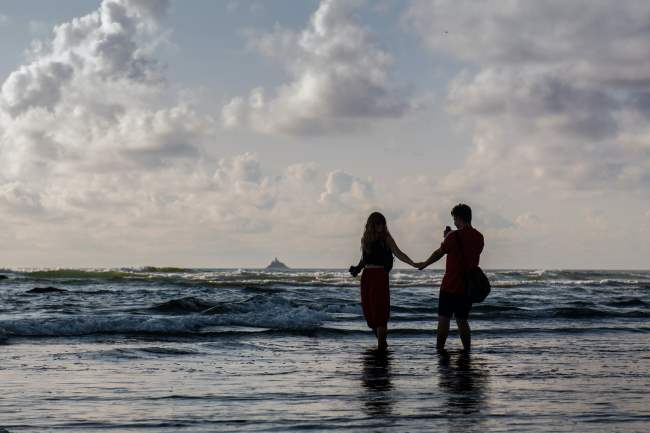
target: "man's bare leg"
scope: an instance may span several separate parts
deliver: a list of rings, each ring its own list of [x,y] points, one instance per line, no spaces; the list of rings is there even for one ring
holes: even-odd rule
[[[445,316],[438,316],[437,336],[437,340],[436,349],[439,350],[443,350],[448,336],[450,324],[450,318]]]
[[[467,319],[457,319],[457,324],[462,344],[465,351],[468,352],[470,351],[471,343],[471,330]]]
[[[376,327],[376,333],[378,341],[378,347],[379,349],[383,349],[387,348],[387,328],[386,326]]]

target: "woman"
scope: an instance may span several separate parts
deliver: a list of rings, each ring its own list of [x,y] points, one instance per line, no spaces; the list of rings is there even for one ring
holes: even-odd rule
[[[389,273],[393,265],[393,254],[402,261],[416,268],[414,262],[398,248],[387,227],[385,216],[378,212],[373,212],[367,219],[364,233],[361,240],[362,258],[358,265],[350,267],[350,272],[354,277],[363,269],[361,280],[361,300],[363,312],[368,325],[374,332],[378,341],[378,348],[383,349],[387,348],[386,336],[390,310]]]

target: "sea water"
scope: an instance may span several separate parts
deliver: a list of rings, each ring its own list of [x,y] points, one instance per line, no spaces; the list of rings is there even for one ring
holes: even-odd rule
[[[360,314],[358,281],[341,270],[295,270],[285,271],[156,268],[120,269],[41,269],[1,270],[0,288],[0,426],[11,432],[554,432],[650,432],[650,271],[566,271],[516,270],[487,272],[494,289],[484,304],[475,305],[470,318],[473,334],[473,352],[463,354],[453,324],[446,354],[434,350],[437,298],[442,272],[395,269],[391,274],[391,319],[389,325],[389,350],[384,354],[373,349],[377,342]],[[36,287],[51,287],[44,293],[31,292]]]

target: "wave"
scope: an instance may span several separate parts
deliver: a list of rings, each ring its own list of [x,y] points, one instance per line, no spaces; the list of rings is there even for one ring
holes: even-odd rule
[[[262,270],[251,270],[197,269],[177,267],[161,267],[148,266],[136,268],[57,269],[41,269],[11,270],[13,282],[15,277],[35,280],[42,284],[49,279],[52,286],[62,282],[73,285],[109,282],[116,284],[140,283],[149,285],[194,288],[224,287],[263,292],[316,287],[350,288],[358,286],[358,280],[341,270],[294,270],[283,272],[273,272]],[[495,289],[558,288],[579,290],[617,287],[618,288],[647,289],[650,285],[650,273],[638,271],[630,272],[618,271],[564,271],[552,270],[530,271],[521,270],[503,271],[487,271]],[[420,272],[400,269],[391,272],[391,286],[395,288],[431,288],[435,290],[440,284],[442,272],[438,270]]]
[[[150,308],[150,310],[168,313],[194,313],[203,311],[215,307],[216,304],[205,301],[195,297],[184,297],[186,298],[175,299],[161,303]]]
[[[632,299],[620,299],[609,301],[606,305],[614,307],[645,307],[649,305],[647,303],[639,299],[635,299],[631,298]]]
[[[38,318],[25,318],[0,321],[0,335],[15,336],[76,336],[106,334],[151,334],[168,335],[201,333],[205,328],[219,326],[233,326],[293,330],[315,329],[331,318],[327,313],[300,306],[278,297],[264,300],[256,297],[242,303],[226,304],[222,310],[211,310],[211,314],[197,314],[196,311],[203,307],[202,301],[186,298],[157,305],[153,308],[173,309],[185,313],[189,310],[193,313],[180,316],[132,314],[92,315],[81,315]]]
[[[11,338],[62,338],[96,336],[114,336],[145,337],[149,342],[152,337],[156,337],[163,341],[195,341],[200,340],[211,341],[217,338],[224,338],[241,342],[241,338],[262,337],[272,338],[283,337],[308,337],[329,338],[372,337],[372,332],[364,326],[352,329],[346,329],[322,326],[283,328],[252,328],[240,329],[229,327],[221,330],[211,326],[202,331],[198,329],[207,326],[206,322],[185,319],[177,317],[164,323],[160,322],[152,326],[151,319],[147,321],[147,326],[136,326],[132,323],[125,325],[115,317],[109,317],[113,324],[109,326],[107,322],[96,322],[89,326],[83,327],[78,324],[74,330],[60,322],[58,330],[52,323],[40,329],[32,328],[27,330],[24,323],[14,325],[23,327],[19,332],[8,325],[9,331],[4,338],[0,337],[0,344],[8,344]],[[543,334],[562,335],[611,333],[627,333],[650,334],[650,326],[612,326],[602,325],[583,327],[579,326],[549,327],[518,326],[490,328],[477,327],[471,332],[476,336],[490,336],[494,337]],[[150,349],[115,349],[121,353],[112,353],[118,357],[166,356],[192,355],[199,352],[187,350],[175,350],[169,351],[162,348]],[[390,338],[430,338],[435,331],[435,325],[432,320],[430,327],[407,328],[391,328],[389,332]],[[450,333],[454,335],[457,331],[453,328]],[[0,323],[0,326],[7,326],[7,323]]]
[[[146,266],[141,268],[127,268],[127,269],[138,272],[155,273],[191,273],[198,272],[201,270],[191,268],[169,267],[164,267]]]
[[[46,270],[42,270],[23,272],[22,275],[28,278],[39,279],[102,279],[117,280],[137,276],[132,273],[115,270],[93,270],[71,269],[48,269]]]
[[[552,328],[532,327],[507,327],[484,329],[473,329],[472,334],[478,336],[489,336],[539,334],[570,334],[603,333],[611,332],[618,333],[628,332],[641,333],[650,333],[650,327],[642,327],[626,328],[611,326],[598,326],[594,327],[556,327]],[[372,335],[370,330],[364,329],[344,329],[330,328],[324,327],[313,332],[309,335],[326,336],[363,336]],[[435,332],[433,324],[431,328],[398,328],[389,330],[389,336],[393,338],[398,337],[429,337]],[[457,331],[453,329],[450,332],[454,335]],[[274,333],[281,333],[284,331],[271,331]]]
[[[190,356],[199,354],[199,351],[169,347],[165,347],[147,346],[149,347],[131,348],[118,348],[106,350],[78,353],[74,355],[77,357],[95,359],[109,358],[114,359],[133,359],[169,357],[182,356]]]
[[[625,318],[623,317],[636,318],[650,318],[650,311],[644,310],[633,310],[623,311],[605,310],[594,308],[589,308],[583,307],[579,308],[571,307],[561,307],[548,310],[546,310],[554,316],[552,317],[571,318],[595,318],[616,317]]]
[[[495,309],[480,309],[474,306],[470,318],[495,321],[519,319],[523,320],[528,319],[592,319],[619,318],[650,318],[650,311],[644,310],[624,310],[602,309],[586,307],[566,307],[544,308],[537,309],[533,308],[505,308],[501,310]]]
[[[256,295],[242,301],[228,302],[214,302],[195,297],[186,297],[174,299],[157,304],[147,309],[151,311],[178,314],[187,314],[200,313],[212,315],[225,314],[262,313],[268,313],[273,311],[284,310],[288,311],[306,309],[322,313],[340,313],[361,312],[358,303],[350,304],[341,304],[329,303],[323,304],[313,303],[306,305],[299,302],[290,300],[275,294],[267,294],[265,295]]]

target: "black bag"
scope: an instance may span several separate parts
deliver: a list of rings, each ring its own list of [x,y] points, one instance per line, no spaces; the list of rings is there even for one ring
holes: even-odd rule
[[[466,268],[465,263],[464,253],[460,237],[460,233],[456,232],[456,237],[458,242],[461,258],[461,275],[464,282],[466,294],[470,299],[472,303],[479,303],[484,301],[491,291],[491,286],[489,280],[480,267]]]

